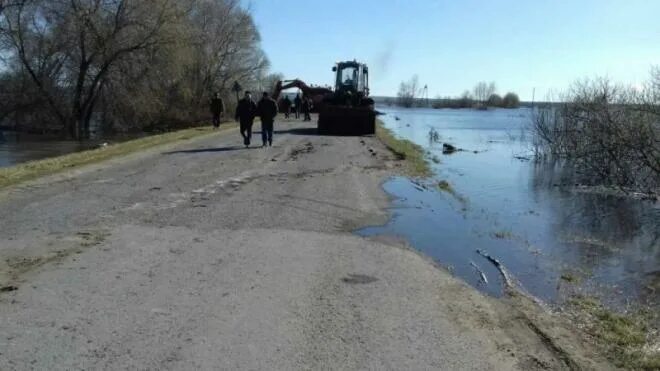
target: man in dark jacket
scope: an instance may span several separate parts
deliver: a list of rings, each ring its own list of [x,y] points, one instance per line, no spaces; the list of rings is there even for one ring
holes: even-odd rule
[[[236,110],[235,118],[240,124],[240,132],[244,140],[244,144],[247,148],[250,144],[251,137],[252,131],[252,127],[254,118],[257,112],[257,107],[255,103],[252,99],[250,91],[246,91],[244,97],[238,103]]]
[[[304,98],[302,104],[302,109],[304,114],[304,118],[303,121],[311,121],[311,117],[310,114],[312,106],[312,104],[311,99],[307,98]]]
[[[301,110],[302,100],[300,96],[300,94],[297,94],[294,100],[294,108],[295,118],[298,119],[299,119],[299,114]]]
[[[289,118],[291,107],[292,103],[288,96],[285,96],[282,103],[283,105],[284,112],[285,118]]]
[[[220,93],[215,93],[212,98],[210,102],[210,110],[213,116],[213,127],[217,129],[219,126],[221,117],[224,112],[225,106],[224,108],[224,103],[221,97],[220,98]]]
[[[257,106],[257,115],[260,117],[262,125],[262,139],[264,148],[268,142],[268,146],[272,146],[272,142],[274,119],[276,116],[278,111],[277,104],[272,98],[270,98],[268,93],[264,91],[262,99],[259,102]]]

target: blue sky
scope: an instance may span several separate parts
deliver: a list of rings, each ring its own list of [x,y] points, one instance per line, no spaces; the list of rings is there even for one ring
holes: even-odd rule
[[[331,67],[335,61],[355,58],[369,64],[371,71],[371,86],[373,95],[395,95],[400,82],[417,73],[422,84],[428,84],[429,96],[458,95],[479,81],[495,81],[499,92],[515,91],[525,100],[531,100],[534,87],[537,101],[566,88],[572,82],[583,77],[606,76],[623,83],[640,84],[647,78],[651,65],[660,65],[660,0],[533,0],[464,0],[460,1],[406,0],[325,0],[254,0],[249,3],[262,36],[262,45],[272,63],[272,71],[283,73],[286,78],[300,78],[309,83],[332,84]]]

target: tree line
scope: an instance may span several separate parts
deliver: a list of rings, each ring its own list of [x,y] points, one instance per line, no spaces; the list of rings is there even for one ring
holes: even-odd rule
[[[466,90],[460,97],[437,97],[427,102],[434,108],[472,108],[485,109],[489,107],[516,108],[520,106],[520,100],[517,94],[508,91],[503,97],[498,94],[495,82],[488,83],[483,81],[476,84],[472,91]],[[401,82],[397,95],[396,104],[403,107],[409,107],[426,105],[426,102],[419,97],[421,90],[419,80],[417,74],[409,80]]]
[[[200,120],[208,115],[208,101],[213,92],[221,92],[227,102],[233,102],[231,87],[237,80],[243,88],[270,89],[269,62],[260,45],[260,36],[249,11],[242,7],[238,0],[0,0],[0,123],[11,123],[19,129],[30,128],[62,132],[73,138],[84,139],[93,127],[120,130],[170,127]]]

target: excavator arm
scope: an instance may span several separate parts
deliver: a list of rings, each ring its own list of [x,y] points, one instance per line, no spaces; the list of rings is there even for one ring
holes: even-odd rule
[[[290,88],[299,88],[303,93],[303,95],[312,98],[315,102],[319,96],[324,97],[330,94],[332,94],[332,90],[327,88],[321,87],[311,87],[301,80],[297,79],[292,80],[281,80],[277,82],[273,91],[272,96],[273,100],[278,100],[282,90]]]

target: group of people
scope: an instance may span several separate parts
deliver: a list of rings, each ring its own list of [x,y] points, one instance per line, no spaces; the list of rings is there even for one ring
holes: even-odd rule
[[[301,98],[298,93],[292,102],[287,95],[282,101],[285,118],[289,118],[290,115],[293,110],[296,119],[298,119],[301,111],[304,115],[303,121],[311,121],[311,116],[310,114],[312,106],[312,101],[308,98]]]
[[[256,116],[260,117],[262,128],[261,134],[263,147],[272,146],[274,120],[278,112],[278,106],[276,101],[270,97],[268,93],[264,92],[261,100],[256,104],[252,99],[251,91],[245,91],[244,96],[238,103],[235,114],[235,120],[239,122],[241,135],[245,146],[248,147],[251,142],[253,121]],[[304,115],[303,121],[311,121],[310,111],[313,104],[309,98],[301,98],[299,93],[293,102],[286,96],[283,100],[283,106],[285,118],[289,118],[292,107],[297,119],[301,110]],[[210,110],[213,116],[212,122],[215,129],[219,127],[221,117],[225,110],[223,101],[219,93],[215,93],[210,102]]]

